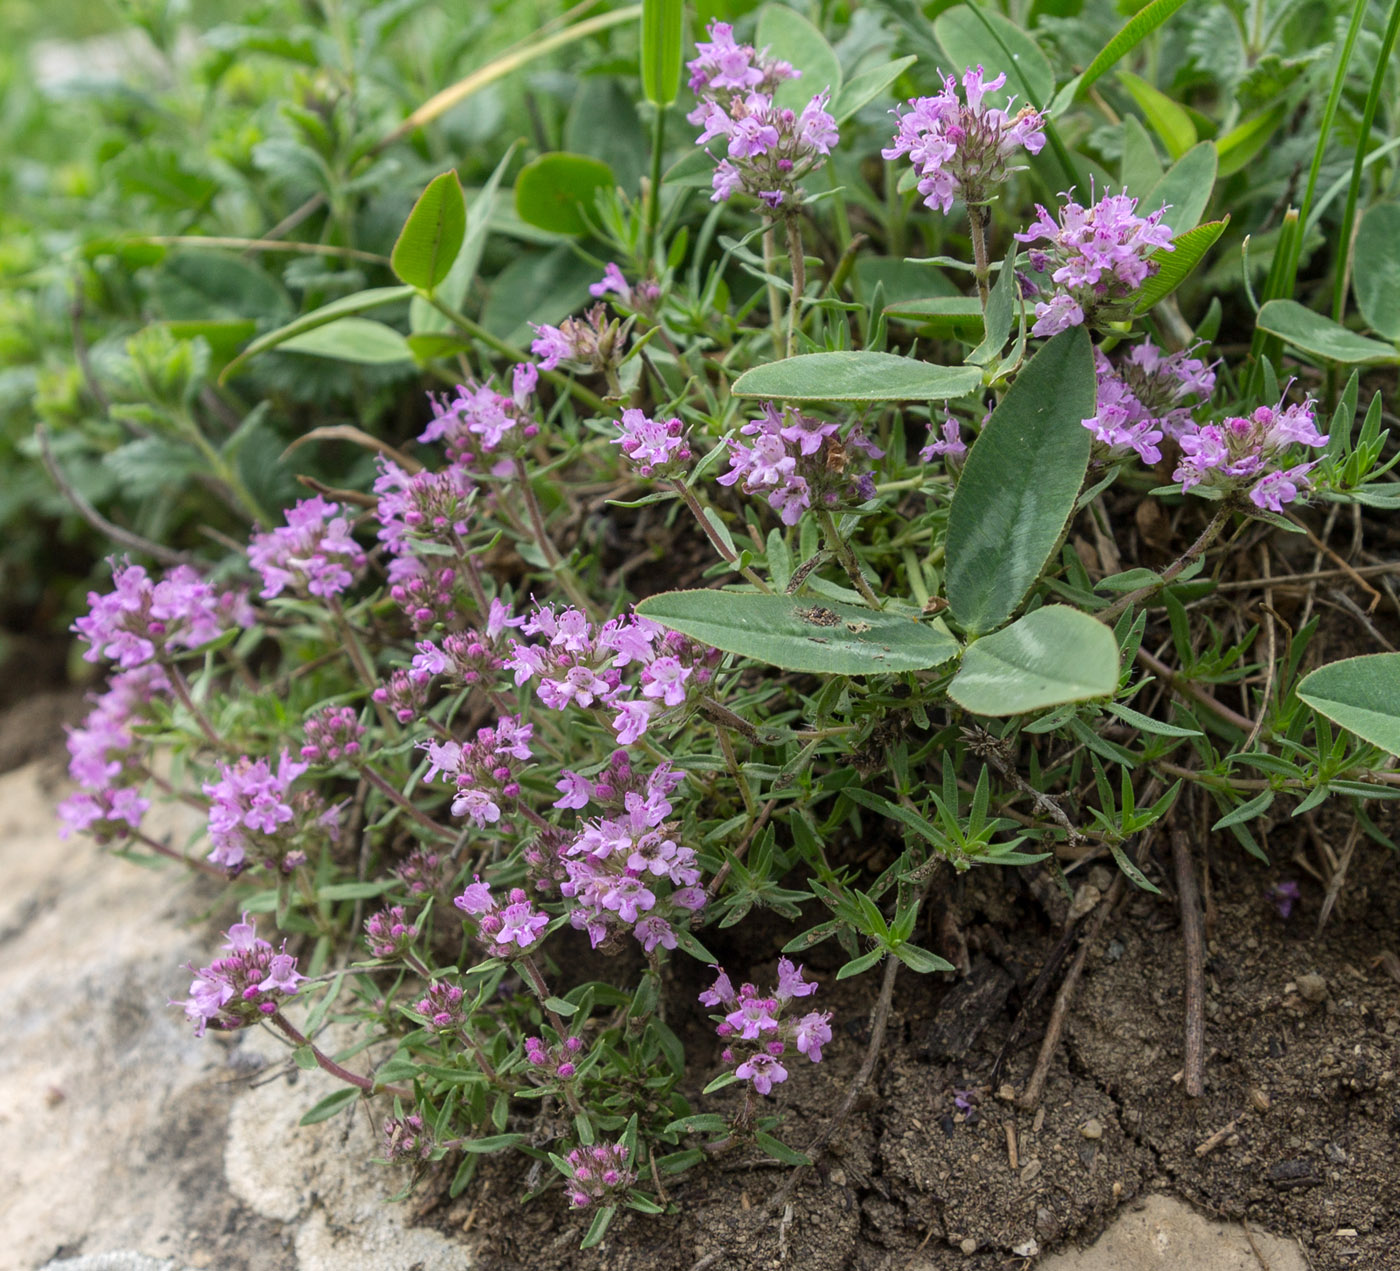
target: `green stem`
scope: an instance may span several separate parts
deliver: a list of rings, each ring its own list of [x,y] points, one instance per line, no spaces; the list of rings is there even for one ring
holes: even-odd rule
[[[762,593],[771,594],[771,588],[749,566],[738,564],[738,558],[706,516],[705,511],[692,489],[679,479],[672,479],[669,483],[680,496],[719,554],[726,562],[736,567],[740,573]]]
[[[277,1012],[271,1018],[271,1022],[277,1025],[297,1047],[305,1046],[310,1049],[317,1063],[323,1070],[368,1094],[382,1092],[415,1102],[417,1097],[414,1091],[404,1087],[380,1084],[372,1079],[349,1071],[326,1055],[288,1021],[281,1013]]]
[[[232,748],[229,742],[218,734],[201,708],[195,703],[188,683],[182,671],[172,663],[166,663],[164,668],[177,698],[191,714],[200,730],[208,741],[218,750],[231,752]]]
[[[793,281],[793,292],[787,317],[786,358],[795,355],[797,334],[800,323],[800,306],[806,283],[805,260],[801,231],[796,215],[789,215],[785,220],[788,250]]]
[[[783,326],[782,300],[780,291],[771,279],[776,267],[776,237],[774,232],[775,222],[769,219],[765,224],[762,236],[763,254],[765,274],[769,276],[767,283],[767,290],[771,331],[774,355],[777,356],[782,347]]]
[[[1158,581],[1127,594],[1095,616],[1101,621],[1109,624],[1131,606],[1155,595],[1177,578],[1186,568],[1199,559],[1224,529],[1232,513],[1232,509],[1228,504],[1219,510],[1195,542],[1162,572]]]
[[[866,604],[873,609],[880,610],[882,606],[863,575],[859,562],[848,542],[841,536],[831,513],[824,509],[819,509],[817,515],[827,545],[837,557]]]
[[[974,254],[975,276],[979,299],[982,310],[985,315],[989,299],[990,263],[987,242],[987,230],[990,220],[989,211],[985,206],[974,204],[967,207],[970,225],[970,234]]]
[[[576,575],[566,563],[549,534],[523,458],[517,454],[513,460],[515,474],[530,523],[533,536],[552,572],[575,607],[589,615],[593,610],[592,603],[581,587]]]
[[[647,254],[655,269],[658,277],[663,274],[662,263],[657,258],[662,180],[666,108],[658,104],[654,107],[655,115],[653,126],[650,181],[647,206]]]
[[[418,824],[426,829],[442,841],[455,842],[457,835],[439,824],[415,805],[387,779],[369,764],[362,764],[361,771],[366,779]]]

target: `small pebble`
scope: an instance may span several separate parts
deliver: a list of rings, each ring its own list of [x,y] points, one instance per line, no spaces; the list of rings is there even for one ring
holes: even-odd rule
[[[978,1247],[978,1243],[973,1237],[968,1237],[961,1241],[960,1247],[963,1254],[969,1256],[977,1252]]]
[[[1097,906],[1103,896],[1100,890],[1091,883],[1086,883],[1077,890],[1068,915],[1070,921],[1075,921],[1087,915]]]
[[[1038,1158],[1034,1158],[1026,1162],[1020,1173],[1020,1180],[1023,1184],[1027,1184],[1033,1181],[1040,1173],[1042,1169],[1042,1163]]]
[[[1096,1118],[1091,1118],[1082,1125],[1079,1132],[1085,1139],[1098,1140],[1104,1135],[1104,1125]]]
[[[1014,1087],[1009,1084],[1002,1084],[997,1091],[997,1098],[1004,1102],[1014,1102],[1016,1095]]]
[[[1251,1091],[1250,1099],[1252,1104],[1256,1111],[1263,1113],[1268,1112],[1271,1106],[1271,1101],[1267,1092],[1260,1088],[1256,1088]]]
[[[1305,974],[1296,978],[1297,990],[1304,1000],[1314,1004],[1323,1002],[1326,998],[1328,993],[1327,981],[1321,976],[1316,974]]]

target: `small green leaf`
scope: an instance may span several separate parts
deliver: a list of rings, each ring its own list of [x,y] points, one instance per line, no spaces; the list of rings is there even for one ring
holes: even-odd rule
[[[1153,142],[1139,119],[1134,115],[1127,115],[1123,121],[1124,134],[1120,178],[1123,185],[1132,196],[1141,198],[1159,182],[1164,173]]]
[[[842,74],[836,54],[820,31],[798,11],[785,4],[767,4],[760,13],[754,43],[760,49],[767,47],[770,56],[790,62],[801,74],[800,79],[783,81],[774,92],[774,105],[800,110],[813,95],[829,88],[834,100],[842,86]]]
[[[974,368],[940,366],[897,355],[867,351],[809,353],[756,367],[742,374],[731,387],[732,395],[800,401],[940,401],[965,395],[981,386],[981,373]]]
[[[641,77],[644,96],[654,105],[663,108],[672,104],[677,98],[681,71],[684,12],[683,0],[643,0],[641,26]]]
[[[1183,235],[1196,226],[1210,198],[1217,173],[1216,149],[1213,143],[1206,141],[1193,146],[1152,188],[1140,204],[1139,212],[1153,213],[1166,203],[1167,209],[1162,222],[1171,228],[1174,238]]]
[[[918,324],[920,334],[926,338],[946,340],[957,340],[971,344],[984,340],[985,322],[980,300],[975,296],[938,296],[901,301],[887,306],[882,310],[888,318]]]
[[[842,87],[829,106],[828,111],[839,125],[853,116],[863,107],[886,91],[904,71],[917,61],[917,56],[909,55],[886,64],[878,65],[860,73]]]
[[[755,1131],[755,1142],[770,1157],[790,1166],[806,1166],[811,1164],[810,1158],[798,1151],[789,1147],[774,1137],[762,1131]]]
[[[519,1133],[507,1133],[491,1136],[463,1140],[458,1144],[464,1152],[480,1155],[494,1153],[516,1145],[526,1140],[527,1136]]]
[[[466,205],[461,185],[455,170],[450,170],[433,179],[417,200],[405,223],[391,254],[391,265],[396,275],[405,283],[425,292],[431,292],[447,276],[462,244],[466,230]]]
[[[1394,364],[1400,361],[1400,352],[1395,347],[1356,334],[1325,316],[1318,314],[1291,300],[1278,299],[1269,301],[1260,309],[1257,320],[1259,328],[1279,337],[1296,348],[1320,358],[1345,364]],[[1365,267],[1358,262],[1358,269]]]
[[[579,1011],[577,1005],[561,998],[555,997],[549,997],[544,1002],[545,1007],[564,1017],[570,1017]]]
[[[1082,327],[1055,335],[1025,366],[971,448],[951,504],[947,540],[946,591],[954,618],[965,629],[978,635],[999,627],[1020,605],[1055,550],[1078,497],[1089,462],[1091,437],[1081,422],[1093,414],[1096,389],[1089,335]]]
[[[1218,140],[1219,176],[1228,177],[1245,168],[1262,150],[1290,112],[1290,103],[1280,101],[1263,111],[1243,121]]]
[[[348,315],[358,314],[409,298],[414,294],[414,289],[406,285],[371,289],[341,298],[300,317],[290,323],[255,340],[226,366],[220,378],[221,383],[225,381],[249,359],[294,337],[322,326]]]
[[[934,35],[952,64],[944,69],[960,78],[966,69],[982,66],[988,79],[1003,71],[1007,76],[1007,89],[1037,108],[1047,106],[1054,89],[1054,73],[1044,54],[1031,36],[994,9],[969,2],[947,10],[934,21]]]
[[[727,1119],[719,1114],[696,1114],[678,1119],[667,1124],[664,1132],[668,1134],[675,1133],[726,1133],[730,1128]]]
[[[1118,71],[1117,76],[1121,84],[1132,97],[1167,148],[1168,152],[1174,161],[1183,157],[1197,141],[1196,127],[1187,111],[1180,105],[1138,76],[1126,71]]]
[[[336,1091],[318,1101],[297,1123],[301,1126],[309,1126],[328,1120],[349,1103],[360,1097],[362,1091],[353,1087]]]
[[[916,945],[903,943],[895,947],[895,955],[912,970],[921,975],[935,972],[950,972],[956,969],[950,962]]]
[[[1094,58],[1082,73],[1062,89],[1055,102],[1055,114],[1067,108],[1079,94],[1083,92],[1150,33],[1159,28],[1186,0],[1152,0],[1133,15]]]
[[[597,1213],[593,1219],[586,1235],[579,1247],[583,1249],[592,1248],[601,1242],[617,1211],[617,1205],[608,1205]]]
[[[840,968],[835,979],[840,980],[860,974],[874,966],[886,955],[886,949],[878,948],[847,963]]]
[[[1322,667],[1305,677],[1298,686],[1298,697],[1320,714],[1366,741],[1395,755],[1400,755],[1400,653],[1381,653],[1345,659]]]
[[[1169,252],[1163,249],[1154,252],[1150,259],[1158,264],[1158,271],[1144,282],[1135,305],[1134,313],[1141,316],[1176,290],[1194,270],[1228,225],[1230,219],[1228,215],[1222,219],[1199,225],[1173,240],[1173,250]]]
[[[379,365],[413,361],[413,354],[404,336],[385,324],[358,317],[345,317],[290,338],[281,343],[282,351],[312,355],[352,363]]]
[[[1110,695],[1117,688],[1119,671],[1118,646],[1111,629],[1089,616],[1066,606],[1054,605],[1038,609],[1002,630],[978,640],[967,649],[958,672],[949,687],[949,696],[974,714],[999,718]]]
[[[1400,341],[1400,203],[1382,203],[1371,207],[1364,216],[1355,239],[1353,285],[1359,310],[1371,329],[1393,341]]]
[[[516,179],[515,202],[517,214],[528,224],[554,233],[580,235],[588,231],[588,218],[593,217],[595,199],[598,191],[615,186],[614,174],[608,164],[591,157],[563,152],[552,152],[540,156],[524,167]]]
[[[788,670],[836,675],[866,675],[932,668],[948,661],[958,654],[957,641],[937,627],[903,616],[825,600],[818,603],[785,596],[706,590],[668,592],[640,601],[636,612],[707,645]]]

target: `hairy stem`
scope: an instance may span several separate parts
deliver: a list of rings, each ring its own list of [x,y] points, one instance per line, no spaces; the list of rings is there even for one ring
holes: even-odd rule
[[[877,611],[882,608],[881,603],[870,587],[864,576],[857,558],[849,543],[841,536],[831,512],[820,508],[817,515],[827,545],[835,554],[866,604]]]
[[[793,284],[793,291],[787,318],[786,357],[793,357],[796,351],[797,334],[800,323],[800,306],[806,283],[805,259],[800,224],[796,215],[790,215],[785,218],[787,241]]]
[[[762,240],[765,273],[770,276],[767,286],[768,304],[774,355],[778,356],[783,346],[783,322],[782,299],[779,288],[770,280],[776,269],[776,245],[775,222],[771,220],[765,222]]]
[[[421,809],[417,807],[399,790],[372,766],[367,763],[361,766],[361,772],[368,781],[418,824],[444,842],[455,842],[457,835],[435,821]]]
[[[413,1090],[404,1087],[380,1084],[370,1078],[349,1071],[328,1056],[290,1023],[281,1013],[277,1012],[271,1016],[271,1022],[277,1025],[295,1045],[309,1047],[318,1065],[325,1071],[343,1081],[369,1094],[380,1092],[391,1094],[416,1103],[416,1096]]]
[[[516,454],[513,461],[517,484],[524,503],[534,539],[550,568],[573,605],[588,615],[593,612],[593,606],[573,571],[564,561],[562,555],[550,536],[528,472],[522,457]]]
[[[771,589],[762,578],[746,565],[739,564],[738,558],[708,518],[705,511],[692,489],[679,479],[672,479],[669,483],[684,502],[720,556],[728,563],[735,566],[742,575],[761,592],[771,595]]]
[[[1103,622],[1110,623],[1132,605],[1152,597],[1172,582],[1187,568],[1202,556],[1227,525],[1232,509],[1227,505],[1219,510],[1195,542],[1163,571],[1158,581],[1127,594],[1096,615]]]
[[[974,254],[975,276],[979,299],[984,315],[987,308],[990,291],[989,287],[990,265],[987,241],[987,233],[990,221],[989,210],[984,206],[974,204],[968,207],[971,240]]]

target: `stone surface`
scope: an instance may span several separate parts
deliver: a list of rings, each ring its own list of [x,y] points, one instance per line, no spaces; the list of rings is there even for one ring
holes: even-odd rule
[[[1265,1265],[1272,1271],[1307,1271],[1307,1265],[1298,1244],[1252,1229],[1248,1236],[1242,1226],[1208,1220],[1182,1201],[1163,1194],[1150,1194],[1140,1203],[1127,1207],[1093,1246],[1083,1250],[1064,1251],[1044,1258],[1037,1266],[1043,1271],[1259,1271]],[[1258,1248],[1258,1255],[1250,1244],[1250,1236]]]

